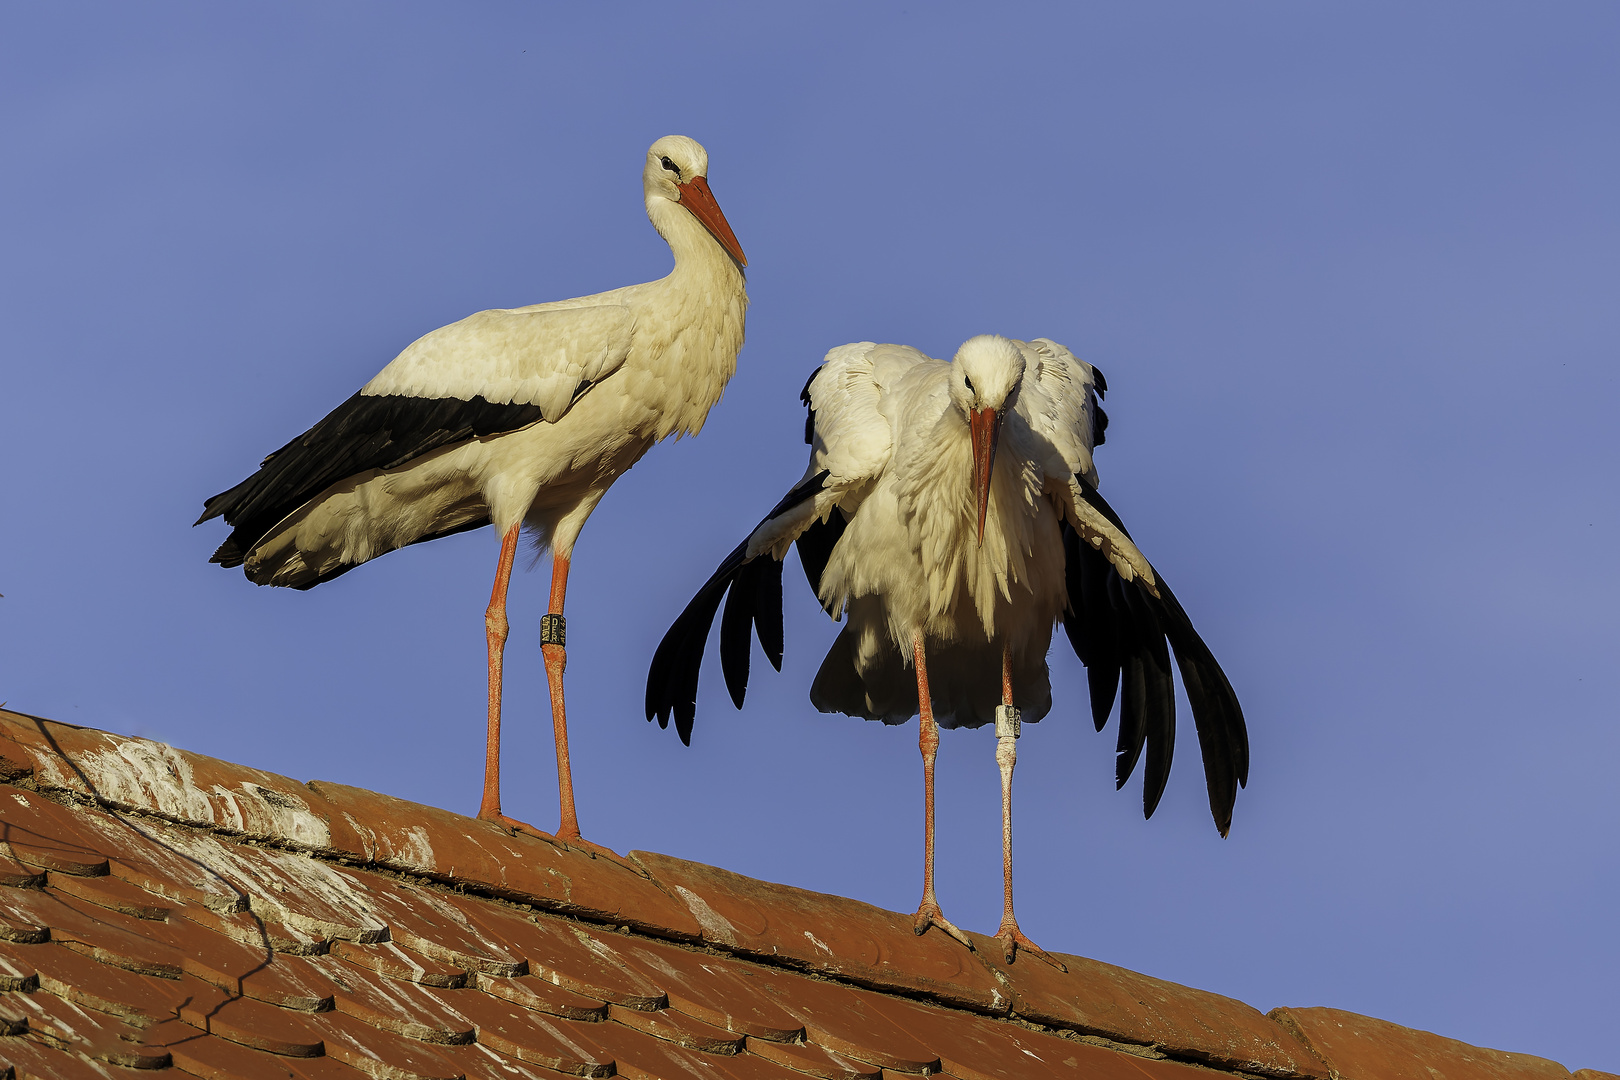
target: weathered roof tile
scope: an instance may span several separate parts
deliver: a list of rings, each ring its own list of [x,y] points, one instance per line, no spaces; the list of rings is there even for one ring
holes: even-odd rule
[[[39,989],[84,1007],[118,1016],[140,1026],[148,1026],[172,1017],[181,998],[179,981],[152,977],[102,963],[53,943],[37,945],[0,947],[9,955],[36,969]]]
[[[0,730],[11,746],[18,746],[39,787],[91,797],[106,806],[149,813],[175,821],[215,828],[260,839],[275,839],[325,854],[364,857],[358,835],[340,826],[333,830],[331,810],[303,784],[283,776],[180,750],[159,742],[60,723],[0,709]]]
[[[585,932],[592,941],[594,950],[612,956],[620,965],[640,973],[652,984],[662,989],[670,1007],[711,1025],[756,1038],[783,1042],[797,1040],[803,1033],[802,1025],[783,1009],[755,992],[746,981],[749,968],[744,962],[652,940],[624,935]]]
[[[512,833],[488,823],[338,785],[295,782],[152,743],[0,713],[0,833],[22,860],[0,851],[0,1073],[68,1080],[142,1074],[317,1080],[545,1080],[584,1075],[731,1080],[897,1080],[931,1073],[940,1080],[1045,1080],[1052,1077],[1187,1080],[1221,1074],[1321,1080],[1332,1070],[1350,1080],[1568,1080],[1554,1062],[1475,1048],[1333,1010],[1280,1010],[1269,1019],[1239,1002],[1071,956],[1067,974],[1026,958],[1008,966],[987,937],[974,952],[939,934],[913,935],[910,916],[640,851],[629,860]]]
[[[5,802],[0,807],[0,835],[10,856],[35,871],[48,870],[79,876],[94,876],[107,873],[107,859],[99,850],[99,845],[84,834],[82,821],[68,808],[31,792],[8,787],[0,796]]]
[[[166,921],[175,905],[141,888],[115,877],[82,877],[74,875],[53,873],[50,877],[50,884],[55,891],[115,912],[145,920]]]
[[[179,1008],[180,1019],[198,1030],[241,1045],[278,1055],[293,1057],[315,1057],[324,1053],[324,1044],[317,1025],[309,1015],[250,998],[235,996],[217,987],[202,985]]]
[[[440,1052],[441,1048],[389,1032],[337,1010],[320,1017],[326,1055],[379,1080],[464,1080],[466,1073],[452,1057]]]
[[[356,944],[340,939],[331,943],[330,954],[357,966],[364,967],[388,977],[440,988],[460,988],[467,984],[470,975],[466,969],[450,965],[404,948],[392,941],[365,945]]]
[[[1348,1080],[1569,1080],[1569,1072],[1556,1062],[1533,1056],[1480,1048],[1453,1039],[1340,1010],[1328,1008],[1278,1008],[1269,1015],[1296,1033],[1338,1076]]]
[[[129,1080],[132,1074],[125,1068],[92,1059],[72,1051],[64,1051],[28,1035],[0,1038],[0,1069],[10,1067],[20,1080]]]
[[[810,1043],[784,1043],[750,1037],[745,1048],[751,1053],[796,1071],[825,1080],[879,1080],[883,1072],[879,1066],[840,1055]]]
[[[456,885],[474,885],[481,891],[567,914],[633,926],[663,936],[697,938],[700,928],[691,914],[650,880],[622,862],[512,832],[493,823],[335,783],[313,780],[309,786],[341,811],[352,825],[367,835],[372,861],[379,866]]]
[[[1036,1022],[1129,1043],[1160,1046],[1191,1059],[1263,1075],[1326,1077],[1325,1069],[1298,1040],[1250,1006],[1230,998],[1152,978],[1088,958],[1054,953],[1068,968],[1067,973],[1028,957],[1006,964],[996,939],[970,934],[983,961],[1002,974],[1010,988],[1015,1013]]]
[[[853,900],[760,881],[720,869],[639,850],[631,856],[684,901],[702,927],[704,939],[742,953],[792,961],[810,970],[870,984],[903,987],[950,1003],[1003,1012],[1008,1004],[1001,983],[970,953],[942,934],[915,935],[911,917]]]
[[[524,1008],[567,1019],[594,1021],[607,1019],[607,1003],[555,985],[537,977],[527,976],[499,977],[479,973],[476,977],[477,988],[488,994]]]
[[[351,881],[356,892],[362,894],[371,912],[389,927],[391,941],[446,964],[499,976],[521,975],[528,969],[521,955],[493,937],[468,918],[464,910],[439,891],[415,887],[398,879],[342,866],[333,870]]]

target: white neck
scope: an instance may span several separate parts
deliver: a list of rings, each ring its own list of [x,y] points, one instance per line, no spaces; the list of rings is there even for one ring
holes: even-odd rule
[[[717,284],[722,283],[732,288],[741,288],[744,276],[742,270],[720,244],[694,215],[679,204],[655,195],[647,199],[647,213],[654,227],[669,245],[675,259],[675,274],[686,276],[694,273]]]
[[[645,287],[662,296],[638,315],[638,332],[658,340],[648,354],[657,356],[665,397],[654,435],[657,440],[674,433],[696,434],[734,372],[737,354],[742,344],[747,300],[743,271],[708,231],[685,207],[658,196],[647,200],[648,217],[671,248],[676,263],[670,275]]]

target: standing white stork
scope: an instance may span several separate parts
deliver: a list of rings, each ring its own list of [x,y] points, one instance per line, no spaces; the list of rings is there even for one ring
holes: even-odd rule
[[[1167,586],[1132,542],[1116,514],[1099,495],[1092,453],[1108,422],[1096,399],[1107,389],[1101,374],[1052,341],[980,336],[967,341],[948,365],[909,347],[861,343],[834,348],[804,388],[811,458],[805,476],[718,568],[664,636],[649,671],[646,711],[690,741],[704,643],[723,594],[730,590],[719,641],[729,694],[740,709],[746,688],[751,624],[778,671],[782,653],[781,561],[795,542],[809,582],[829,615],[848,617],[811,686],[816,708],[897,724],[919,714],[925,786],[924,889],[914,929],[936,925],[967,944],[967,937],[943,918],[933,890],[934,768],[939,726],[975,727],[995,721],[1002,784],[1004,909],[997,935],[1010,962],[1020,946],[1046,958],[1019,930],[1012,903],[1011,782],[1020,720],[1039,721],[1052,707],[1046,658],[1054,626],[1059,620],[1088,671],[1093,719],[1101,731],[1123,681],[1116,780],[1123,787],[1145,747],[1144,812],[1151,817],[1164,789],[1171,763],[1175,721],[1169,649],[1174,649],[1202,747],[1210,806],[1219,831],[1226,836],[1238,787],[1247,780],[1247,736],[1239,704],[1226,677]]]
[[[708,157],[703,145],[685,136],[667,136],[651,145],[642,171],[646,213],[674,253],[675,269],[661,280],[564,301],[480,312],[417,339],[361,389],[307,432],[268,457],[252,477],[207,501],[200,522],[220,515],[235,528],[211,559],[259,583],[308,589],[396,548],[492,524],[502,543],[492,596],[486,612],[489,676],[486,772],[479,816],[532,832],[540,831],[502,814],[500,795],[501,666],[508,629],[505,600],[521,525],[554,557],[550,604],[540,628],[556,741],[561,838],[579,839],[568,751],[562,679],[566,661],[563,609],[571,552],[582,527],[611,484],[663,437],[697,433],[731,377],[745,336],[745,255],[707,185]]]

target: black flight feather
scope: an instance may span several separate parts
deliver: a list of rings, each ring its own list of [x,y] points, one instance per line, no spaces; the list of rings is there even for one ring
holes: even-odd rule
[[[1087,667],[1094,721],[1101,731],[1118,693],[1121,713],[1115,780],[1123,786],[1145,749],[1144,813],[1151,816],[1164,790],[1174,753],[1174,694],[1169,660],[1172,652],[1192,710],[1200,744],[1212,817],[1223,836],[1229,831],[1236,794],[1248,779],[1248,742],[1241,707],[1229,681],[1161,575],[1156,579],[1157,598],[1140,579],[1125,583],[1105,557],[1065,523],[1064,538],[1070,610],[1065,614],[1065,629],[1076,654]],[[1085,501],[1128,536],[1121,520],[1096,490],[1081,478],[1080,485]]]
[[[1107,582],[1113,571],[1105,556],[1080,538],[1078,533],[1065,523],[1062,531],[1065,554],[1065,576],[1070,605],[1064,616],[1065,631],[1075,652],[1087,669],[1089,692],[1095,729],[1100,732],[1105,726],[1117,696],[1122,664],[1119,645],[1111,618],[1103,616],[1108,611]]]
[[[743,706],[748,678],[751,644],[749,632],[752,625],[768,659],[777,671],[781,670],[783,645],[781,563],[773,558],[755,558],[738,568],[722,614],[720,645],[722,668],[730,695],[737,709]]]
[[[688,746],[695,718],[695,704],[704,647],[722,598],[731,592],[722,620],[720,646],[722,668],[733,703],[740,708],[745,696],[749,665],[749,626],[754,626],[763,649],[777,671],[782,666],[783,626],[780,561],[765,555],[748,560],[746,540],[733,550],[700,588],[660,641],[650,666],[644,703],[648,721],[655,719],[665,728],[673,715],[678,735]],[[829,473],[822,471],[791,490],[761,521],[761,526],[817,494],[823,487]]]
[[[795,544],[803,570],[813,592],[819,597],[821,579],[834,547],[842,536],[848,524],[841,511],[835,508],[825,521],[816,521],[796,540]]]
[[[818,366],[810,375],[801,391],[800,399],[807,409],[804,440],[807,445],[813,445],[813,440],[815,417],[815,410],[812,404],[810,394],[810,387],[822,370],[822,366]]]
[[[264,459],[259,470],[240,484],[206,501],[199,523],[221,515],[234,529],[210,560],[228,567],[240,566],[254,546],[282,519],[338,481],[366,471],[391,469],[438,448],[522,428],[542,419],[538,405],[489,402],[479,395],[468,400],[419,398],[400,395],[369,396],[357,393],[303,434]]]
[[[1109,422],[1108,415],[1098,401],[1106,397],[1107,381],[1103,373],[1092,364],[1094,396],[1092,403],[1094,417],[1092,434],[1093,438],[1093,449],[1106,443],[1106,432]]]

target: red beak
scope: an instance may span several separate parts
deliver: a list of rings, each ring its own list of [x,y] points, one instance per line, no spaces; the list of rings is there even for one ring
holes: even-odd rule
[[[688,209],[734,259],[742,266],[747,266],[747,260],[736,238],[710,190],[705,177],[697,175],[688,182],[676,185],[680,195],[680,204]]]
[[[989,500],[991,475],[999,438],[1000,417],[994,408],[969,409],[970,427],[973,455],[973,476],[978,522],[978,540],[982,544],[983,535]]]

